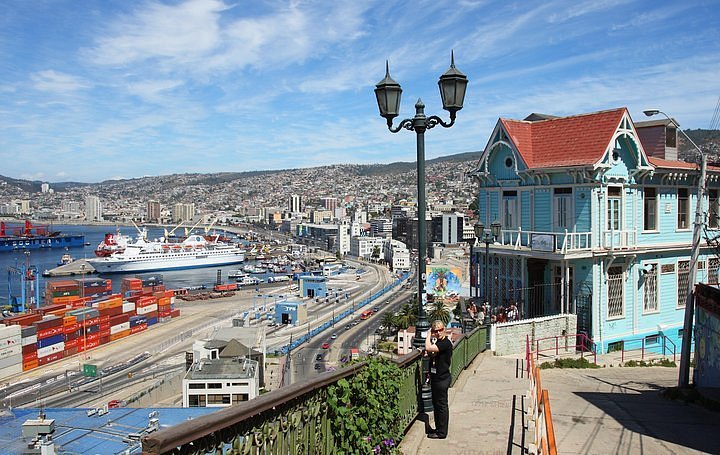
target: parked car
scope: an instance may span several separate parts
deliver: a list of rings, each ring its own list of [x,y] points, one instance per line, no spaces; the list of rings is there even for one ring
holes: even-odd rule
[[[317,363],[314,364],[314,369],[316,370],[320,370],[322,368],[321,364]]]
[[[345,330],[350,330],[352,326],[349,324],[348,324],[345,326]]]
[[[334,332],[331,336],[331,339],[335,339],[337,338],[337,334],[335,333]]]
[[[315,360],[318,361],[319,361],[323,360],[323,354],[320,353],[316,355]]]
[[[322,349],[329,349],[330,345],[328,342],[326,342],[322,344]]]

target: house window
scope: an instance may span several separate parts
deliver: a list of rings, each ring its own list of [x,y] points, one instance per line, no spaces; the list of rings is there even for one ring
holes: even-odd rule
[[[658,312],[658,296],[657,292],[658,272],[658,265],[655,263],[646,265],[649,269],[645,269],[643,288],[643,312],[645,313]]]
[[[248,401],[250,395],[246,394],[232,394],[232,404],[240,403],[241,402]]]
[[[688,192],[688,188],[679,188],[677,191],[677,205],[678,209],[677,216],[677,229],[689,229],[689,222],[690,210]]]
[[[205,384],[203,383],[190,383],[189,385],[189,389],[205,389]]]
[[[708,227],[712,229],[718,229],[720,226],[720,219],[719,221],[720,211],[718,193],[718,189],[710,189],[709,192],[708,224]]]
[[[567,229],[571,228],[571,216],[572,188],[554,188],[554,220],[556,229]]]
[[[713,285],[718,285],[718,271],[720,267],[720,259],[716,258],[708,258],[708,284]]]
[[[666,147],[670,147],[675,148],[677,143],[677,129],[673,126],[667,126],[665,132],[666,130],[666,136],[665,140],[666,144],[665,143]]]
[[[508,228],[514,228],[518,226],[518,204],[517,191],[503,191],[502,197],[503,217],[503,227]]]
[[[656,188],[650,187],[646,187],[644,193],[644,223],[643,228],[647,231],[653,231],[657,230],[657,206],[658,208],[657,199]]]
[[[189,395],[188,398],[188,403],[189,407],[206,407],[206,396],[204,395]]]
[[[228,394],[211,394],[207,396],[207,403],[210,404],[231,404],[230,399],[230,395]]]
[[[681,308],[685,307],[687,298],[688,287],[689,283],[689,275],[690,263],[689,259],[684,261],[678,261],[677,282],[677,307]]]
[[[621,229],[621,218],[622,214],[621,205],[621,187],[608,187],[607,223],[607,230],[616,231]]]
[[[616,341],[618,342],[609,343],[608,346],[608,350],[607,348],[608,353],[622,351],[624,348],[624,341]]]
[[[656,334],[657,335],[652,335],[645,337],[645,345],[657,345],[659,342],[660,337]]]
[[[222,383],[208,383],[207,385],[209,389],[221,389],[222,387]]]
[[[624,280],[622,267],[610,267],[608,270],[608,275],[607,279],[608,285],[608,318],[619,318],[624,316]]]

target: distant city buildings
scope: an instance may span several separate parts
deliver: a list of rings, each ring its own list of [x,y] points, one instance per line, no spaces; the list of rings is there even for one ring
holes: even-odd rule
[[[153,222],[161,222],[161,206],[159,201],[153,200],[147,201],[147,215],[146,220]]]
[[[177,223],[185,221],[191,221],[195,216],[195,203],[176,203],[173,208],[173,222]]]
[[[292,194],[289,198],[288,203],[288,208],[289,212],[294,214],[301,213],[303,210],[302,197],[296,194]]]
[[[103,221],[103,206],[99,197],[90,195],[85,197],[85,220],[93,222]]]

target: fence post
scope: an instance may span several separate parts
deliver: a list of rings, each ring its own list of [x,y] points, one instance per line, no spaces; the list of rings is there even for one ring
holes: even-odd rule
[[[644,360],[644,354],[645,342],[645,338],[642,339],[641,348],[641,360]]]
[[[559,354],[559,339],[556,335],[555,339],[556,343],[556,356],[560,355]]]

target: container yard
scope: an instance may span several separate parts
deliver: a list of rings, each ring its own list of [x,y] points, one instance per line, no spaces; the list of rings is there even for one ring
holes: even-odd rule
[[[3,318],[0,327],[0,379],[21,373],[141,332],[156,324],[168,321],[180,315],[180,311],[174,308],[175,291],[166,289],[160,275],[123,278],[120,293],[112,294],[112,280],[97,278],[53,281],[46,284],[44,305],[21,314]]]

